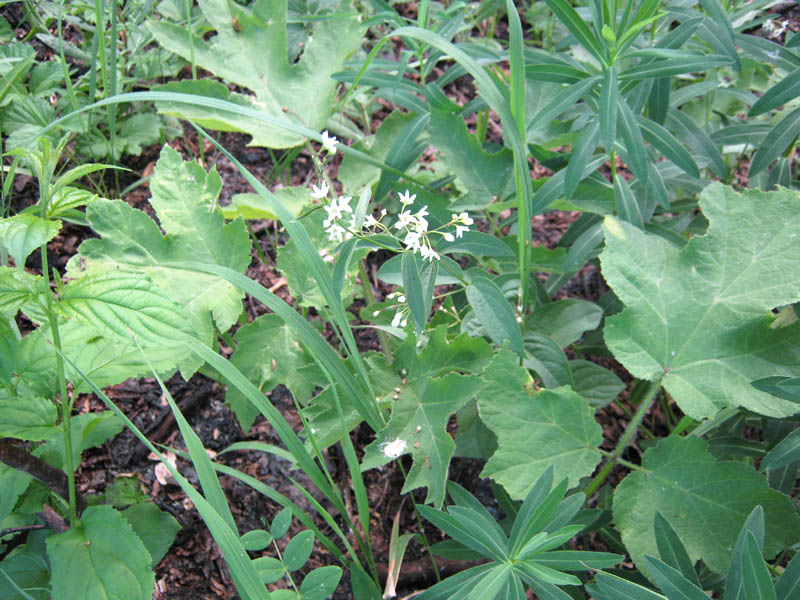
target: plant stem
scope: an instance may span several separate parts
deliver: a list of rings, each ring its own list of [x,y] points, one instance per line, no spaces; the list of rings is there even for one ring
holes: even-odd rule
[[[369,304],[375,303],[375,298],[365,265],[365,261],[358,261],[359,277],[364,295]],[[390,349],[390,342],[386,333],[381,330],[377,330],[380,349],[386,358],[387,365],[392,363],[392,355]]]
[[[592,480],[584,492],[588,500],[604,482],[613,469],[620,460],[621,455],[630,442],[653,403],[661,384],[663,376],[654,382],[640,380],[635,384],[631,394],[632,398],[640,396],[641,400],[637,410],[618,443],[608,460],[601,470]]]

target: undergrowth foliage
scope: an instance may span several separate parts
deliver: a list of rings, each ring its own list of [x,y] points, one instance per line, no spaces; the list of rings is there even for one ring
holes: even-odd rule
[[[800,40],[772,0],[554,0],[518,7],[511,2],[393,3],[230,1],[97,2],[93,6],[43,1],[18,23],[0,22],[0,128],[4,150],[0,228],[0,600],[152,599],[157,569],[181,526],[150,499],[137,477],[120,476],[101,493],[82,495],[76,481],[83,454],[128,428],[160,461],[199,513],[223,553],[240,598],[322,600],[336,594],[370,600],[404,594],[403,558],[411,542],[431,563],[430,585],[407,596],[427,600],[539,599],[800,599],[799,522],[796,487],[800,460],[800,253],[795,147],[800,129]],[[222,452],[259,451],[301,473],[292,498],[209,454],[162,381],[178,372],[187,381],[199,372],[226,385],[226,401],[246,434],[261,415],[282,443],[236,442]],[[182,436],[177,448],[156,447],[102,390],[134,377],[155,377]],[[388,555],[374,544],[377,521],[365,473],[388,465],[399,473],[414,521],[395,518]],[[259,528],[243,532],[224,494],[221,473],[283,507]],[[273,166],[260,181],[209,130],[249,134],[249,144],[267,148]],[[488,507],[448,477],[454,456],[478,460],[495,496]],[[534,217],[556,209],[578,214],[554,247],[535,244]],[[146,177],[120,190],[120,158],[157,144],[158,159]],[[66,223],[83,229],[82,242],[61,272],[50,262]],[[276,268],[289,290],[289,302],[246,274],[254,260]],[[569,281],[586,269],[600,272],[606,293],[577,298]],[[254,191],[230,196],[214,163],[231,165]],[[290,392],[299,419],[287,419],[269,399],[280,384]],[[39,197],[26,205],[15,197],[20,176],[36,181]],[[439,578],[437,558],[472,562],[451,577]],[[346,485],[333,476],[328,450],[335,446],[347,469]],[[463,107],[452,100],[452,86],[468,82],[477,92]],[[147,183],[149,206],[136,208],[121,198]],[[91,393],[107,410],[79,413],[75,402]],[[301,185],[291,174],[300,155],[313,167]],[[273,222],[275,239],[256,236],[255,221]],[[358,349],[363,328],[374,331],[374,350]],[[244,309],[246,296],[270,311],[257,317]],[[33,37],[53,50],[54,60],[40,60]],[[307,563],[316,550],[330,564],[311,570]],[[175,148],[198,149],[189,159]]]

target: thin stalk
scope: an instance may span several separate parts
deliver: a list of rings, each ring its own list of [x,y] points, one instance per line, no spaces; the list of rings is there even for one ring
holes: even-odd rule
[[[111,17],[110,62],[109,87],[110,95],[113,96],[117,94],[117,30],[117,0],[112,0],[111,5]],[[117,105],[113,104],[108,106],[108,115],[110,135],[111,154],[113,159],[116,146],[116,140],[117,134],[116,127]],[[115,195],[119,198],[119,183],[118,170],[114,169]],[[120,159],[122,154],[120,150]]]
[[[260,242],[256,236],[251,224],[250,221],[246,220],[245,223],[252,242],[256,250],[258,257],[265,266],[267,263],[266,256],[261,246]]]
[[[185,0],[185,7],[187,18],[188,35],[190,50],[190,57],[192,80],[197,80],[197,75],[192,31],[191,8],[193,3],[192,0]]]
[[[431,546],[425,533],[425,529],[418,508],[417,504],[412,493],[408,493],[408,496],[411,500],[420,534],[424,548],[425,548],[433,566],[434,573],[437,581],[441,581],[441,576],[433,554],[430,550]],[[407,474],[404,466],[401,461],[396,461],[399,467],[403,476],[404,480],[407,480]]]
[[[589,499],[605,481],[613,469],[621,460],[621,455],[630,442],[640,426],[642,421],[654,402],[657,392],[661,385],[663,376],[654,382],[639,380],[635,385],[631,395],[642,397],[639,406],[633,418],[629,423],[623,435],[606,463],[601,470],[592,480],[584,492]]]
[[[365,298],[370,305],[376,302],[372,287],[365,266],[365,261],[362,260],[358,262],[358,275],[361,282],[363,293]],[[377,330],[378,337],[380,348],[386,359],[387,365],[392,363],[392,355],[390,349],[390,341],[385,331]]]

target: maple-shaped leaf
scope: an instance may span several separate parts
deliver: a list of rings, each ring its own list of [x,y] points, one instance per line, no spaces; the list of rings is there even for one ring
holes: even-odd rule
[[[247,88],[254,93],[254,97],[232,94],[230,99],[283,121],[289,121],[317,131],[324,129],[334,104],[337,82],[330,76],[342,69],[346,58],[360,46],[366,28],[361,25],[356,14],[348,10],[348,3],[342,3],[341,10],[315,22],[312,34],[304,43],[302,53],[297,61],[290,64],[287,52],[287,2],[259,0],[249,8],[227,0],[199,0],[198,5],[216,34],[209,41],[191,34],[187,27],[162,21],[150,21],[150,28],[160,45],[231,83]],[[253,136],[252,144],[276,148],[293,147],[303,142],[305,138],[295,133],[212,111],[190,107],[182,108],[182,112],[192,118],[219,128],[242,130]]]
[[[616,358],[636,377],[653,381],[663,376],[663,385],[686,414],[696,419],[708,417],[724,406],[739,406],[771,417],[784,417],[800,411],[799,405],[757,390],[749,382],[769,375],[800,376],[800,323],[777,327],[770,309],[800,301],[800,194],[786,189],[768,193],[753,189],[742,194],[720,184],[711,184],[701,195],[700,206],[710,223],[707,234],[694,237],[681,249],[660,237],[650,234],[610,216],[605,219],[606,247],[600,257],[604,277],[627,309],[605,321],[605,342]]]
[[[243,273],[249,264],[250,240],[241,219],[227,224],[215,203],[221,187],[221,179],[215,169],[208,173],[195,162],[183,162],[178,153],[164,146],[150,184],[152,195],[150,203],[155,210],[161,227],[145,213],[133,208],[123,201],[98,199],[87,207],[87,221],[102,238],[86,240],[68,265],[67,276],[79,278],[88,274],[121,269],[144,274],[181,306],[188,315],[190,327],[198,338],[210,344],[214,338],[214,322],[220,331],[225,331],[235,323],[242,309],[242,292],[222,278],[170,266],[169,263],[185,262],[222,265]]]
[[[570,485],[576,485],[581,477],[590,475],[602,457],[597,449],[602,442],[602,429],[594,418],[594,411],[588,402],[566,386],[534,392],[532,380],[528,370],[518,364],[518,356],[509,350],[501,350],[481,374],[486,383],[478,394],[478,412],[482,421],[497,437],[497,449],[485,466],[482,475],[494,479],[504,486],[513,499],[523,499],[537,480],[551,465],[555,469],[554,476],[557,480],[568,477]]]
[[[448,468],[455,449],[455,444],[446,427],[450,416],[467,403],[481,386],[481,381],[477,376],[452,374],[437,378],[424,377],[411,381],[402,388],[393,406],[389,424],[378,433],[375,441],[367,447],[362,465],[364,469],[375,468],[408,452],[413,456],[413,463],[401,493],[405,493],[420,487],[428,487],[425,503],[430,502],[440,508],[444,499]]]

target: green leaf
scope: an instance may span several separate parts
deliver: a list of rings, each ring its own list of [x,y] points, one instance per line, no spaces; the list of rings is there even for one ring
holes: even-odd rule
[[[503,563],[497,565],[482,577],[480,581],[472,588],[467,600],[480,600],[486,598],[499,598],[498,594],[503,587],[513,575],[512,565],[507,563]]]
[[[597,364],[587,361],[578,359],[569,361],[569,368],[572,374],[573,390],[594,408],[600,408],[611,402],[625,389],[625,385],[619,377],[609,370]]]
[[[268,531],[261,529],[257,529],[246,532],[241,538],[242,544],[247,551],[261,551],[268,547],[273,540],[272,536]]]
[[[754,117],[774,109],[778,108],[800,96],[800,68],[788,74],[784,79],[783,79],[765,92],[751,107],[748,113],[748,117]]]
[[[445,429],[450,416],[469,401],[482,383],[477,377],[451,374],[444,377],[420,378],[409,381],[408,385],[402,388],[393,408],[389,423],[377,435],[375,441],[366,448],[362,468],[367,469],[377,467],[405,453],[412,453],[413,463],[405,482],[402,494],[422,486],[428,488],[426,501],[440,507],[444,499],[447,471],[456,446]]]
[[[70,277],[80,277],[96,272],[122,269],[147,275],[185,310],[188,316],[187,327],[208,344],[215,338],[213,324],[221,331],[225,331],[237,321],[242,309],[242,292],[220,276],[164,266],[167,262],[187,261],[194,264],[223,266],[243,273],[249,264],[250,240],[241,220],[225,225],[223,216],[214,208],[222,181],[214,168],[209,174],[195,162],[183,162],[178,153],[165,146],[157,163],[150,185],[152,196],[150,200],[165,236],[151,218],[121,201],[96,200],[87,207],[87,220],[102,239],[89,239],[80,246],[78,255],[69,262],[67,272]]]
[[[696,437],[683,438],[671,436],[645,452],[641,469],[626,476],[615,492],[613,507],[614,519],[621,533],[623,542],[640,569],[644,567],[644,555],[657,553],[657,545],[651,532],[655,513],[660,512],[671,524],[682,541],[691,561],[702,559],[713,571],[724,573],[728,567],[738,531],[756,504],[764,507],[767,523],[765,547],[767,556],[772,556],[800,535],[800,521],[789,498],[771,489],[763,476],[744,464],[736,462],[717,462],[708,451],[705,442]]]
[[[99,600],[114,600],[120,598],[146,600],[152,598],[154,590],[154,576],[150,569],[151,557],[144,545],[121,514],[109,506],[102,505],[87,508],[82,514],[80,523],[63,533],[47,538],[47,551],[52,570],[51,582],[53,600],[62,600],[89,597]]]
[[[300,587],[300,592],[302,600],[325,600],[335,591],[341,578],[342,572],[341,568],[337,566],[327,566],[316,568],[305,576]]]
[[[617,84],[617,76],[615,68],[610,65],[604,72],[604,79],[601,88],[598,115],[600,126],[602,142],[608,153],[614,148],[614,142],[616,137],[617,125],[617,104],[619,92]]]
[[[484,331],[496,344],[501,345],[507,339],[512,350],[519,354],[523,354],[523,345],[521,332],[513,311],[499,287],[490,279],[483,277],[479,277],[474,279],[466,289],[467,299]]]
[[[534,332],[546,335],[553,339],[559,347],[563,348],[577,342],[585,332],[590,331],[598,327],[603,315],[602,309],[596,303],[575,299],[566,299],[552,302],[539,306],[527,317],[525,325],[525,333]]]
[[[275,314],[258,316],[254,321],[238,330],[233,338],[238,345],[230,360],[250,381],[264,393],[268,393],[280,384],[286,385],[296,399],[305,404],[311,397],[316,385],[323,385],[327,382],[312,359],[304,350],[295,331]],[[229,386],[226,393],[226,400],[234,411],[244,432],[248,432],[259,411],[236,387]]]
[[[35,600],[47,600],[50,596],[49,584],[50,576],[50,569],[43,551],[39,552],[28,543],[16,549],[0,562],[0,600],[27,600],[31,597]],[[21,595],[10,585],[6,577],[10,578],[18,588],[28,594],[28,599]]]
[[[594,421],[592,408],[571,390],[564,388],[529,393],[532,383],[526,369],[518,366],[515,356],[507,351],[501,351],[484,371],[483,377],[487,383],[478,393],[478,405],[482,420],[497,436],[499,448],[485,466],[481,476],[491,477],[504,486],[513,498],[524,498],[533,484],[549,465],[554,465],[556,478],[568,478],[570,485],[575,485],[581,477],[589,475],[602,457],[596,449],[602,441],[601,427]]]
[[[221,208],[222,213],[226,220],[234,220],[238,217],[248,220],[258,220],[263,219],[278,220],[277,214],[275,215],[266,201],[261,195],[253,193],[241,193],[232,195],[230,204]],[[309,202],[309,190],[301,187],[288,187],[274,190],[273,194],[287,209],[295,217],[300,215],[304,206]]]
[[[229,82],[252,90],[256,97],[239,96],[267,115],[296,123],[318,131],[324,129],[335,103],[335,91],[338,84],[330,75],[342,69],[346,58],[360,46],[365,29],[353,13],[338,13],[316,21],[298,60],[290,64],[287,54],[287,4],[261,0],[249,8],[222,0],[201,0],[198,5],[217,34],[209,41],[193,35],[186,26],[151,20],[149,26],[157,41],[164,47]],[[202,123],[205,118],[251,134],[255,144],[277,148],[294,147],[304,141],[302,137],[283,130],[256,125],[250,119],[238,119],[200,108],[184,110],[185,115]]]
[[[713,54],[699,55],[687,52],[682,56],[649,62],[643,62],[619,73],[620,81],[632,80],[636,81],[650,79],[665,78],[687,73],[692,73],[730,65],[735,62],[731,57]]]
[[[407,302],[415,328],[418,332],[424,330],[429,316],[432,303],[433,286],[435,281],[436,269],[433,262],[429,261],[428,265],[415,253],[407,252],[402,255],[401,265],[403,281],[403,287],[406,293]]]
[[[627,580],[604,572],[600,572],[596,574],[597,586],[590,590],[593,596],[597,600],[666,600],[666,597],[649,589]]]
[[[143,347],[172,345],[179,344],[184,337],[193,335],[186,316],[179,305],[146,276],[134,272],[112,271],[88,275],[71,282],[65,287],[57,307],[66,317],[78,320],[105,333],[116,336],[123,342],[130,340],[132,334]]]
[[[762,471],[766,469],[778,469],[800,460],[800,429],[796,429],[785,437],[774,447],[769,452],[762,461],[760,467]]]
[[[774,126],[761,142],[751,161],[747,177],[753,177],[782,155],[793,142],[800,131],[800,107],[790,113]]]
[[[647,154],[641,129],[634,113],[625,97],[618,95],[619,121],[619,129],[629,165],[632,171],[642,183],[647,183],[649,175]]]
[[[793,402],[800,402],[800,377],[769,376],[750,382],[756,389]]]
[[[763,559],[761,550],[752,533],[747,531],[746,538],[742,555],[743,581],[747,599],[757,600],[776,600],[776,595],[769,571]]]
[[[284,508],[274,517],[271,523],[270,528],[271,535],[276,539],[279,539],[285,536],[288,532],[292,519],[292,511],[288,508]]]
[[[11,437],[23,440],[35,441],[46,440],[54,436],[57,432],[56,426],[57,412],[55,404],[50,400],[38,397],[23,397],[4,400],[0,400],[0,437]]]
[[[494,257],[513,256],[513,253],[508,246],[498,237],[477,231],[464,232],[461,237],[452,242],[440,242],[436,249],[441,253],[466,253],[475,256],[487,256]]]
[[[589,28],[584,20],[578,14],[566,0],[546,0],[546,3],[559,19],[576,38],[581,45],[594,56],[594,58],[603,63],[605,58],[605,53],[604,49],[597,38]]]
[[[679,598],[682,600],[704,600],[708,598],[704,592],[693,583],[687,580],[679,571],[660,560],[651,556],[644,556],[650,574],[662,591],[666,594],[668,598]]]
[[[759,554],[763,554],[763,546],[765,534],[765,520],[763,507],[758,505],[751,511],[740,530],[732,554],[725,580],[725,589],[724,600],[746,600],[746,591],[745,587],[743,557],[747,540],[749,535],[753,536],[757,542],[759,549]]]
[[[584,171],[592,156],[596,148],[600,135],[599,121],[592,120],[586,128],[582,136],[574,143],[571,156],[565,172],[564,191],[564,195],[567,200],[572,198],[580,182],[586,175]]]
[[[784,571],[775,583],[775,591],[778,597],[785,600],[795,600],[800,592],[800,553],[795,555],[786,567]]]
[[[52,240],[60,232],[62,222],[46,220],[30,214],[24,213],[0,220],[0,242],[6,249],[19,269],[23,268],[26,260],[31,252]]]
[[[15,507],[19,498],[25,491],[33,479],[31,475],[10,467],[3,463],[0,463],[0,522],[6,519],[7,516],[11,514]]]
[[[677,138],[685,143],[696,154],[704,157],[710,162],[709,166],[713,173],[722,179],[727,177],[727,168],[718,148],[705,131],[681,110],[671,107],[668,112],[666,124],[675,132]]]
[[[0,313],[13,317],[22,306],[34,301],[39,292],[41,277],[30,274],[22,270],[5,266],[0,266]]]
[[[614,176],[614,191],[617,215],[624,221],[636,226],[640,229],[644,229],[644,217],[640,207],[626,179],[620,175]]]
[[[133,505],[122,512],[122,516],[126,519],[145,546],[152,559],[150,567],[154,568],[166,554],[173,542],[177,533],[182,528],[177,520],[170,514],[160,509],[154,504],[150,502],[146,502]]]
[[[286,570],[282,562],[275,558],[266,556],[254,559],[252,562],[259,576],[262,580],[264,584],[274,583],[282,578],[286,572]]]
[[[532,333],[527,333],[524,338],[525,352],[523,363],[525,367],[534,371],[545,387],[552,389],[561,386],[573,386],[573,381],[567,357],[560,347],[548,336]]]
[[[506,147],[495,153],[484,152],[476,135],[468,133],[464,119],[460,116],[433,111],[431,115],[430,128],[430,143],[441,151],[439,161],[443,162],[449,172],[454,173],[467,192],[454,200],[453,210],[481,210],[491,202],[493,197],[502,198],[509,186],[513,172],[513,153]]]
[[[668,130],[656,122],[641,116],[637,116],[637,121],[645,139],[662,153],[666,157],[692,177],[699,178],[700,176],[699,169],[695,161],[688,152],[674,137]]]
[[[310,557],[314,543],[314,533],[308,529],[299,533],[291,539],[286,548],[283,555],[283,561],[285,566],[288,571],[295,571],[303,567]]]
[[[798,196],[789,190],[767,193],[756,191],[739,194],[716,183],[705,188],[699,203],[710,223],[707,235],[692,238],[681,250],[665,240],[607,216],[605,223],[606,248],[600,256],[604,277],[627,309],[605,321],[605,342],[617,359],[637,378],[652,380],[659,379],[684,412],[697,420],[709,416],[723,406],[743,406],[760,414],[781,417],[797,413],[798,405],[753,389],[749,381],[768,375],[797,376],[800,372],[791,357],[800,343],[800,324],[772,329],[769,309],[800,300],[800,259],[794,250],[798,219],[795,215]]]
[[[656,512],[654,520],[654,531],[656,543],[660,557],[665,563],[674,569],[678,570],[684,578],[700,588],[700,583],[691,561],[683,544],[673,528],[660,512]]]

